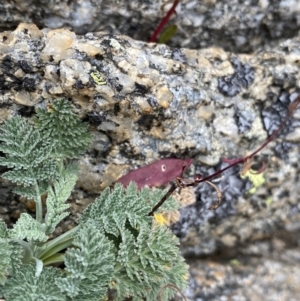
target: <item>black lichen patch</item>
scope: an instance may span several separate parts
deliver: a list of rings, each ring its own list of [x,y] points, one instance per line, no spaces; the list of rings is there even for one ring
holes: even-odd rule
[[[99,126],[102,122],[106,121],[106,113],[101,111],[102,112],[98,112],[94,111],[92,112],[87,114],[83,121],[85,121],[92,125],[97,126]]]
[[[31,92],[35,91],[36,83],[34,78],[28,77],[24,77],[23,81],[22,86],[26,91]]]
[[[0,68],[4,72],[0,76],[0,91],[5,91],[13,89],[17,91],[24,90],[30,92],[35,91],[36,84],[36,80],[37,76],[35,76],[28,74],[20,78],[14,75],[15,71],[20,68],[24,71],[28,73],[32,71],[31,67],[29,65],[26,61],[22,60],[15,63],[10,56],[6,55],[2,60],[0,64]]]
[[[119,148],[121,156],[123,156],[131,159],[140,160],[145,160],[145,156],[142,154],[141,153],[139,148],[135,148],[132,144],[127,141],[123,141],[125,142],[119,144]]]
[[[107,48],[111,47],[110,42],[112,42],[108,39],[104,39],[104,41],[103,39],[100,45],[103,47]]]
[[[96,60],[100,61],[104,60],[104,58],[102,54],[96,54],[95,57]]]
[[[149,131],[153,127],[155,120],[155,116],[151,115],[142,115],[136,123],[141,127],[142,127],[146,130]]]
[[[81,82],[83,81],[79,79],[77,80],[76,80],[75,84],[72,86],[77,89],[82,89],[86,87],[88,85],[86,85]]]
[[[114,106],[113,110],[115,115],[119,115],[117,114],[121,111],[120,104],[119,103],[115,103]]]
[[[25,106],[23,107],[22,107],[18,110],[18,114],[23,117],[32,117],[35,112],[35,108],[32,106],[33,107]]]
[[[32,68],[25,60],[21,60],[20,62],[19,60],[19,65],[22,70],[26,73],[28,73],[32,72]]]
[[[251,183],[246,179],[241,179],[239,174],[240,170],[240,166],[236,166],[224,172],[221,178],[213,180],[213,183],[222,191],[222,200],[220,205],[217,210],[208,210],[208,208],[218,200],[215,189],[206,183],[199,184],[195,191],[196,203],[180,209],[180,221],[171,227],[178,237],[184,237],[189,232],[191,228],[198,228],[206,222],[217,223],[228,216],[235,215],[236,213],[235,205],[239,197],[245,194],[251,187]],[[211,174],[228,165],[228,164],[223,163],[215,168],[210,168],[202,173],[203,175]]]
[[[48,82],[46,82],[44,88],[45,86],[45,90],[48,91],[46,92],[50,94],[50,89],[53,87],[52,84],[51,84]]]
[[[219,92],[226,96],[230,96],[231,97],[236,95],[241,92],[242,88],[247,88],[252,84],[254,80],[255,74],[254,68],[248,65],[249,64],[244,64],[239,61],[238,58],[232,57],[231,62],[235,71],[235,73],[231,75],[219,78],[218,81],[218,86]]]
[[[18,91],[22,89],[22,81],[14,75],[2,74],[0,76],[0,91],[3,92],[12,89],[16,89],[14,90]]]
[[[7,55],[7,56],[4,57],[1,62],[0,66],[4,73],[9,73],[13,70],[14,66],[14,62],[12,61],[11,57]]]
[[[135,86],[134,93],[138,95],[143,95],[147,93],[149,89],[147,86],[140,84],[136,82],[135,81]]]
[[[283,91],[279,97],[276,102],[275,102],[269,107],[262,111],[262,115],[265,128],[269,135],[269,136],[278,129],[281,123],[288,113],[288,108],[289,104],[293,101],[298,94],[294,93],[290,94],[284,91]],[[284,141],[284,137],[285,137],[295,129],[295,128],[300,127],[300,120],[296,119],[292,115],[284,127],[279,134],[279,138],[282,138],[283,142],[278,142],[279,139],[275,140],[276,144],[274,150],[276,155],[281,159],[288,160],[289,151],[295,144],[291,142]]]

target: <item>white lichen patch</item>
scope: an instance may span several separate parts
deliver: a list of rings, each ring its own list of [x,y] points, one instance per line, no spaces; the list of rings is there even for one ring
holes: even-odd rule
[[[50,88],[49,91],[50,94],[56,96],[54,95],[59,95],[63,94],[64,91],[61,86],[54,86]]]
[[[267,134],[265,130],[264,129],[261,119],[258,117],[256,117],[251,125],[251,127],[249,130],[244,133],[245,137],[246,137],[251,140],[252,139],[256,139],[259,141],[265,141],[263,140],[267,139]]]
[[[47,65],[49,66],[45,66],[45,71],[44,71],[45,73],[44,78],[50,80],[54,82],[57,82],[59,79],[58,73],[58,69],[57,67],[52,65]]]

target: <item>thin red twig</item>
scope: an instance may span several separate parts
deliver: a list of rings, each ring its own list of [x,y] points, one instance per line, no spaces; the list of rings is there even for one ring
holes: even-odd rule
[[[157,205],[153,207],[153,208],[149,214],[151,217],[154,213],[167,199],[174,192],[177,187],[184,187],[193,186],[200,183],[209,181],[210,180],[221,174],[225,171],[239,164],[245,163],[247,169],[249,169],[249,165],[255,155],[259,152],[278,136],[279,132],[283,129],[287,122],[294,112],[297,107],[300,103],[300,94],[289,106],[288,113],[276,131],[274,131],[270,137],[256,150],[249,155],[242,158],[234,159],[223,159],[223,161],[229,163],[228,166],[212,174],[203,178],[199,177],[200,176],[195,177],[194,181],[186,181],[178,176],[177,181],[177,185],[173,184]],[[219,206],[213,206],[212,210],[215,209]]]
[[[150,42],[156,42],[157,39],[159,35],[163,29],[166,24],[169,20],[174,12],[179,2],[179,0],[175,0],[172,6],[166,15],[162,20],[152,35],[149,41]]]

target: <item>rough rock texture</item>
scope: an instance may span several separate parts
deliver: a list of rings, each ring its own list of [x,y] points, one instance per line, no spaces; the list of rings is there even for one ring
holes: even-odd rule
[[[72,209],[78,213],[98,193],[130,169],[147,164],[164,157],[194,158],[194,166],[189,175],[211,173],[220,167],[220,157],[234,158],[243,156],[247,151],[256,149],[277,127],[286,114],[288,105],[299,93],[300,38],[296,37],[276,46],[272,50],[240,55],[228,52],[216,47],[199,50],[169,48],[164,45],[146,44],[127,37],[108,34],[103,32],[78,36],[67,29],[49,30],[39,30],[34,24],[20,24],[14,32],[0,32],[0,123],[17,114],[28,117],[34,116],[35,107],[46,106],[48,102],[57,97],[67,97],[73,102],[79,115],[90,124],[94,135],[94,141],[88,154],[80,161],[81,173],[78,188],[72,196]],[[300,216],[299,193],[299,128],[300,110],[298,109],[280,136],[259,154],[258,160],[267,162],[267,169],[264,173],[265,183],[252,195],[246,195],[252,185],[249,180],[240,178],[238,168],[230,170],[214,182],[223,192],[222,205],[215,211],[206,210],[216,199],[216,193],[209,185],[202,184],[197,187],[195,195],[196,203],[183,209],[181,220],[173,229],[182,239],[183,254],[191,259],[205,255],[227,254],[227,258],[237,258],[241,253],[247,260],[239,259],[245,267],[245,275],[250,273],[263,278],[262,282],[236,273],[235,269],[215,263],[217,273],[210,272],[211,262],[206,263],[207,269],[195,265],[191,269],[193,279],[187,296],[193,300],[259,300],[246,285],[258,287],[257,294],[269,287],[278,271],[284,274],[270,289],[274,289],[267,300],[276,300],[276,291],[281,284],[284,291],[282,300],[291,300],[298,290],[289,294],[298,280],[299,270],[295,264],[292,270],[290,283],[286,284],[285,280],[293,263],[298,263]],[[12,200],[9,184],[5,182],[1,187],[1,214],[7,222],[17,218],[21,210],[16,199]],[[272,259],[256,261],[251,256],[267,258],[272,255]],[[61,226],[62,231],[71,226],[72,220]],[[35,209],[26,200],[22,200],[30,211]],[[12,217],[7,203],[15,210]],[[233,291],[238,286],[246,289]]]
[[[238,258],[222,260],[218,259],[214,260],[209,259],[205,261],[199,260],[187,261],[190,265],[191,278],[189,289],[184,293],[188,300],[195,300],[199,301],[206,300],[213,301],[226,300],[243,301],[254,300],[275,301],[280,300],[291,301],[295,301],[299,300],[300,293],[299,286],[299,267],[295,265],[295,261],[289,262],[285,260],[259,257],[239,256]],[[286,255],[291,258],[291,253]]]
[[[181,0],[170,23],[176,25],[178,30],[170,45],[174,47],[183,47],[197,49],[215,45],[232,52],[252,52],[261,47],[271,49],[282,39],[290,38],[296,35],[300,27],[300,21],[299,16],[300,6],[297,0],[276,0],[242,1],[236,0],[226,1],[206,0],[202,1],[192,0]],[[56,28],[67,27],[79,34],[95,31],[105,31],[110,33],[127,35],[137,40],[147,41],[157,25],[172,5],[172,1],[165,0],[155,1],[136,0],[132,1],[102,0],[80,0],[44,1],[30,0],[16,1],[2,0],[0,6],[0,25],[3,30],[13,29],[21,22],[34,22],[40,27]]]

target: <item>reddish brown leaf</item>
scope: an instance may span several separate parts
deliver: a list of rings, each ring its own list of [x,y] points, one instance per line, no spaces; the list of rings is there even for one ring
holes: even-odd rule
[[[180,159],[174,159],[170,158],[160,160],[138,169],[130,172],[126,175],[117,180],[117,183],[121,183],[126,188],[131,181],[136,183],[139,190],[145,186],[154,187],[159,187],[164,185],[175,179],[176,177],[181,176],[182,171],[184,165],[187,169],[192,163],[192,159],[186,159],[188,160]]]

